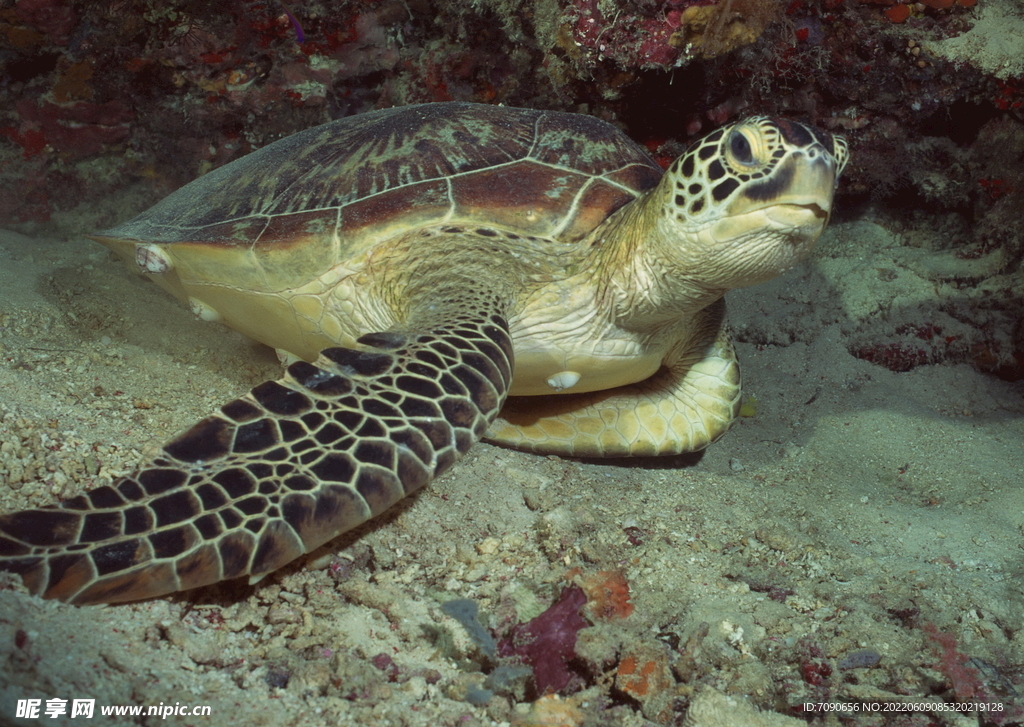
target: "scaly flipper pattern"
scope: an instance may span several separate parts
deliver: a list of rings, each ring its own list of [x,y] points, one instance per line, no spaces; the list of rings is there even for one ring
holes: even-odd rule
[[[365,335],[357,341],[367,350],[333,348],[323,351],[316,365],[294,362],[282,379],[261,384],[166,444],[160,454],[133,475],[54,505],[0,516],[0,569],[20,573],[31,593],[76,604],[138,600],[248,575],[255,580],[380,513],[445,471],[477,441],[500,409],[512,378],[512,344],[497,296],[471,307],[465,303],[444,324]]]

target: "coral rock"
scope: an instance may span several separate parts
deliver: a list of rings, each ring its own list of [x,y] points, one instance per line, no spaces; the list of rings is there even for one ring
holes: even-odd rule
[[[668,723],[672,717],[672,705],[675,694],[675,683],[667,658],[665,648],[659,644],[641,644],[635,648],[631,648],[620,662],[616,672],[615,684],[617,688],[639,702],[646,718],[662,724]]]
[[[557,601],[548,609],[530,621],[513,627],[510,636],[499,644],[498,653],[504,657],[517,656],[533,670],[535,685],[538,695],[582,687],[582,678],[570,667],[569,662],[575,658],[575,649],[578,632],[589,625],[579,612],[587,599],[583,590],[576,586],[570,586],[564,590]]]

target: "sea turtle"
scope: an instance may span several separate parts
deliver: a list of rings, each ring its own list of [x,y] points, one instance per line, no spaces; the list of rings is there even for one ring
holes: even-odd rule
[[[460,103],[440,103],[388,109],[334,121],[287,137],[197,179],[131,221],[94,236],[207,319],[218,320],[293,357],[283,378],[261,384],[170,441],[134,474],[52,506],[0,516],[0,568],[20,574],[31,593],[81,604],[146,598],[246,575],[255,580],[389,508],[446,470],[480,438],[535,452],[583,456],[646,456],[698,450],[722,436],[738,413],[741,378],[724,320],[724,292],[774,277],[806,256],[828,221],[837,179],[849,155],[844,140],[793,121],[754,117],[718,129],[695,144],[663,172],[643,149],[607,123],[583,115]]]

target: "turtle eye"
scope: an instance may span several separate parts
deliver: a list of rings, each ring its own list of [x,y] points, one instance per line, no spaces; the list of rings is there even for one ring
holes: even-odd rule
[[[750,143],[744,134],[738,131],[733,131],[728,138],[729,150],[732,157],[740,164],[746,166],[752,166],[756,163]]]

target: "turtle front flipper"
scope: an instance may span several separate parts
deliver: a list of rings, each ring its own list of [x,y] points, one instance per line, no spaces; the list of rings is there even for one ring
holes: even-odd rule
[[[168,443],[160,454],[133,475],[52,506],[0,516],[0,569],[20,574],[31,593],[78,604],[138,600],[246,575],[257,579],[378,514],[445,471],[479,439],[503,403],[512,377],[512,345],[498,298],[468,301],[464,295],[456,311],[432,305],[428,321],[418,326],[414,320],[401,330],[370,334],[357,340],[366,350],[327,348],[315,365],[297,361],[280,380],[263,383]]]
[[[703,449],[725,433],[739,413],[741,389],[739,368],[729,335],[724,325],[724,302],[720,301],[697,314],[691,334],[670,351],[659,371],[647,379],[637,383],[589,393],[511,398],[486,434],[485,441],[529,452],[587,457],[611,457],[671,455]]]

